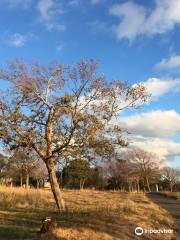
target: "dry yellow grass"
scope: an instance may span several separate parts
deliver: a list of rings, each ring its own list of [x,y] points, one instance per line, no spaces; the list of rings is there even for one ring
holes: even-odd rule
[[[51,209],[55,206],[53,198],[51,193],[52,192],[39,189],[29,189],[27,190],[23,188],[9,187],[0,186],[0,204],[1,208],[9,209],[14,208],[36,208],[36,209],[45,207],[46,208]]]
[[[55,239],[68,240],[100,240],[121,240],[140,239],[135,236],[134,231],[135,227],[140,226],[144,228],[163,229],[170,229],[174,228],[174,223],[172,218],[169,213],[149,200],[147,196],[142,193],[123,193],[111,191],[112,192],[87,190],[82,191],[68,190],[64,190],[63,194],[67,205],[68,211],[65,213],[57,214],[51,192],[47,190],[38,190],[0,187],[0,205],[1,209],[0,214],[1,223],[0,232],[0,236],[3,240],[24,239],[31,237],[36,237],[36,232],[40,227],[40,220],[45,216],[50,216],[57,220],[59,228],[49,235],[48,233],[40,238],[43,240],[51,240]],[[142,239],[165,240],[176,239],[174,234],[147,234],[140,238]],[[5,228],[15,233],[16,237],[7,238],[5,231],[1,237],[2,226],[6,226]],[[12,226],[17,225],[16,220],[18,219],[18,226],[12,230]],[[18,229],[19,225],[21,225],[23,229]]]

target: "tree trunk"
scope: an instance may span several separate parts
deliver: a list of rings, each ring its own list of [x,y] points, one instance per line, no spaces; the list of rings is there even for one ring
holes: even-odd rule
[[[39,184],[40,186],[39,182],[40,183],[39,179],[37,179],[36,184],[36,188],[39,189]]]
[[[121,182],[121,192],[123,192],[123,184]]]
[[[20,174],[20,179],[21,189],[23,186],[23,181],[22,174]]]
[[[52,160],[50,160],[46,162],[46,164],[48,171],[50,179],[51,189],[53,193],[54,198],[56,202],[57,207],[60,212],[65,210],[65,205],[64,201],[62,197],[62,191],[61,193],[59,185],[58,183],[56,174],[54,164]]]
[[[132,183],[131,187],[131,191],[134,192],[135,192],[134,185],[134,183]]]
[[[29,174],[27,174],[26,177],[26,188],[29,188]]]
[[[60,179],[61,185],[61,189],[63,189],[63,183],[62,172],[61,170]]]
[[[131,183],[128,183],[128,191],[131,192]]]
[[[42,186],[44,189],[45,182],[44,178],[42,181]]]
[[[140,192],[139,180],[138,182],[137,180],[137,192]]]
[[[85,180],[84,179],[80,179],[80,190],[83,190],[84,188]]]
[[[170,182],[170,191],[173,192],[173,186]]]
[[[148,177],[146,177],[146,184],[147,182],[148,191],[151,192],[150,186],[149,183]]]
[[[142,182],[143,184],[143,192],[146,192],[145,184],[144,177]]]
[[[80,178],[79,183],[79,189],[80,191],[82,187],[82,183]]]

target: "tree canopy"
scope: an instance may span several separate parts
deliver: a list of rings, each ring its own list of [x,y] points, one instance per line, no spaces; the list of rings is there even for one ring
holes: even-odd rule
[[[140,84],[129,86],[125,83],[121,81],[107,81],[104,75],[97,72],[97,63],[92,60],[89,61],[81,60],[76,64],[71,66],[67,66],[57,63],[46,65],[42,65],[36,62],[30,64],[26,64],[20,60],[9,62],[7,68],[0,70],[0,79],[8,81],[10,87],[0,94],[0,138],[5,145],[12,149],[22,147],[34,152],[45,162],[49,173],[52,189],[59,210],[62,204],[59,200],[61,196],[56,177],[54,167],[54,162],[57,157],[62,158],[67,155],[71,158],[72,154],[81,155],[87,153],[100,155],[108,153],[113,153],[115,145],[122,146],[126,146],[127,142],[123,135],[124,129],[116,124],[109,124],[110,120],[119,113],[123,109],[139,107],[147,100],[149,96],[144,85]]]

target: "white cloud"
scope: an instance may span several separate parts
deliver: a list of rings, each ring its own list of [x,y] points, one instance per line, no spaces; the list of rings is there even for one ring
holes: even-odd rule
[[[149,93],[151,93],[151,100],[156,100],[160,97],[169,92],[175,92],[180,90],[180,79],[167,79],[149,78],[144,84],[146,87]]]
[[[180,143],[169,139],[175,136],[180,136],[180,114],[173,110],[166,111],[158,110],[156,111],[148,112],[130,116],[124,117],[120,117],[116,120],[116,124],[123,128],[127,129],[131,134],[130,138],[132,141],[129,146],[130,148],[137,147],[153,153],[157,155],[160,163],[161,162],[167,165],[167,161],[171,162],[176,158],[174,157],[180,156]]]
[[[79,6],[80,2],[80,0],[71,0],[68,2],[68,6],[70,6],[74,7]]]
[[[148,9],[143,6],[133,2],[129,1],[121,4],[117,4],[113,5],[110,9],[110,14],[116,16],[120,18],[120,23],[115,27],[115,31],[118,39],[126,38],[132,40],[141,35],[148,35],[161,34],[171,30],[175,27],[176,24],[180,24],[180,0],[155,0],[155,9]]]
[[[49,20],[54,14],[54,10],[52,10],[54,5],[54,4],[53,0],[40,0],[38,3],[37,7],[40,13],[43,20]]]
[[[59,44],[59,46],[58,44],[56,48],[57,50],[58,51],[62,51],[64,49],[64,45],[63,44]]]
[[[8,37],[7,42],[8,45],[11,46],[20,47],[24,46],[27,40],[29,39],[30,35],[31,34],[25,34],[16,33],[12,34],[12,35]]]
[[[180,156],[180,143],[177,143],[171,140],[164,139],[158,138],[145,138],[142,140],[138,141],[134,141],[132,144],[132,146],[144,149],[145,150],[153,153],[157,155],[160,162],[162,162],[167,165],[167,161],[172,161],[176,158],[174,157]]]
[[[116,25],[115,31],[118,38],[119,39],[123,38],[134,39],[137,35],[137,34],[141,32],[142,28],[139,27],[142,26],[145,20],[145,14],[146,16],[145,10],[144,8],[131,2],[125,2],[127,3],[116,5],[114,5],[110,10],[110,14],[115,15],[113,16],[123,17],[123,19],[117,27]]]
[[[148,112],[137,115],[130,116],[124,117],[119,117],[118,122],[119,126],[121,126],[124,128],[128,129],[131,133],[135,135],[139,135],[143,137],[159,137],[157,138],[163,137],[167,137],[174,136],[178,134],[180,134],[180,114],[173,110],[166,111],[158,110],[156,111]]]
[[[168,58],[165,58],[161,60],[157,65],[156,63],[156,67],[157,69],[172,70],[176,70],[180,71],[180,55],[173,55]]]
[[[64,24],[60,24],[57,22],[57,18],[58,16],[63,14],[64,12],[61,5],[55,0],[39,0],[38,4],[37,5],[37,10],[39,11],[40,17],[39,19],[41,23],[43,23],[49,31],[53,30],[60,31],[64,31],[66,27],[65,26]]]

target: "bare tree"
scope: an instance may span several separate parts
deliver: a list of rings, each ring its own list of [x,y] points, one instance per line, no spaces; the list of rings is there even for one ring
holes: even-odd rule
[[[137,148],[127,151],[126,156],[126,157],[130,162],[134,164],[134,171],[135,175],[139,174],[138,182],[141,178],[143,181],[144,189],[145,187],[145,182],[149,192],[151,191],[149,179],[157,174],[158,168],[157,164],[156,163],[156,155],[153,154],[142,149]],[[137,180],[137,175],[136,178]]]
[[[50,65],[41,65],[38,63],[27,65],[22,61],[17,60],[8,64],[8,68],[4,70],[0,70],[0,79],[8,81],[10,85],[9,89],[3,93],[1,91],[0,102],[0,139],[12,149],[20,147],[24,147],[34,152],[43,160],[46,165],[50,179],[51,187],[57,206],[59,210],[64,210],[65,206],[55,172],[55,160],[58,156],[62,157],[65,153],[71,155],[73,151],[80,150],[86,147],[93,150],[99,144],[104,141],[119,144],[123,144],[122,131],[118,126],[108,126],[109,120],[121,110],[129,107],[133,108],[141,105],[146,101],[149,96],[145,88],[141,83],[128,88],[127,84],[118,81],[109,84],[105,79],[103,75],[97,75],[96,70],[97,64],[93,61],[86,61],[82,60],[72,67],[54,63]],[[114,137],[113,132],[116,132],[117,138]],[[107,131],[109,134],[107,138]]]
[[[45,166],[44,162],[40,159],[36,166],[33,169],[31,173],[31,177],[36,180],[36,187],[39,188],[40,186],[44,186],[44,183],[48,175],[46,166]]]
[[[164,167],[164,169],[163,167],[161,171],[162,177],[162,178],[168,181],[171,193],[172,191],[173,193],[173,187],[177,184],[179,179],[180,179],[180,170],[175,169],[170,167]]]
[[[108,162],[107,167],[107,172],[109,180],[111,180],[112,186],[113,184],[114,189],[117,188],[122,190],[120,191],[124,191],[126,187],[124,186],[128,185],[128,189],[130,190],[131,186],[131,174],[132,174],[130,165],[128,161],[121,159],[112,160]]]
[[[26,188],[29,188],[29,179],[32,174],[38,166],[38,159],[34,156],[33,156],[26,151],[19,148],[14,151],[13,152],[12,156],[9,157],[8,160],[6,167],[6,175],[8,175],[10,177],[20,177],[20,182],[22,188],[23,182],[23,178],[25,178],[26,186]]]
[[[128,160],[120,159],[112,160],[108,162],[107,167],[108,178],[109,178],[114,186],[114,188],[120,188],[122,192],[123,191],[127,190],[130,191],[135,191],[135,189],[138,193],[140,190],[140,185],[141,175],[138,168],[136,164]]]

